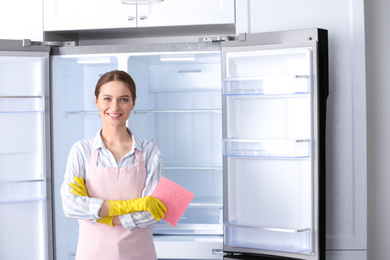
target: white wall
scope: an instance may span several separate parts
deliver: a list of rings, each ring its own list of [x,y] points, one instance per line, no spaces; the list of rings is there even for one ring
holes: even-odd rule
[[[390,53],[389,49],[390,43],[390,18],[389,14],[390,6],[390,1],[386,0],[371,0],[366,2],[365,6],[366,26],[366,50],[367,92],[367,119],[368,141],[368,260],[375,260],[390,259],[390,254],[389,244],[390,242]]]

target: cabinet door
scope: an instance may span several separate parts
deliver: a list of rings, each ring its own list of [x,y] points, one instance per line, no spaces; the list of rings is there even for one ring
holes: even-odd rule
[[[136,5],[130,5],[122,4],[120,0],[113,1],[101,0],[85,0],[81,1],[75,0],[46,0],[44,3],[44,31],[78,30],[89,29],[122,28],[136,27]]]
[[[170,26],[189,25],[223,24],[234,24],[235,20],[235,0],[216,0],[212,1],[206,0],[199,0],[195,1],[191,0],[166,0],[160,4],[144,5],[138,5],[138,27]]]

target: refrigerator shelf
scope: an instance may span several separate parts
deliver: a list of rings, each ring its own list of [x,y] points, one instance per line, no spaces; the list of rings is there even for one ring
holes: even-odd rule
[[[223,203],[190,203],[189,207],[194,208],[199,208],[212,207],[221,208],[223,207]]]
[[[157,225],[153,226],[153,234],[156,235],[190,235],[188,234],[195,235],[222,235],[223,231],[223,229],[222,224],[180,224],[180,222],[174,227],[173,227],[164,221],[163,220]]]
[[[71,115],[87,114],[99,114],[99,112],[97,111],[69,111],[65,113]]]
[[[310,155],[310,139],[286,140],[265,140],[243,139],[238,139],[228,138],[223,140],[223,155],[227,157],[258,157],[281,158],[308,158]]]
[[[217,170],[221,171],[222,170],[222,166],[210,167],[205,167],[201,166],[197,167],[198,166],[190,167],[192,166],[187,167],[183,167],[180,166],[176,167],[163,167],[163,170]]]
[[[308,94],[310,90],[310,77],[307,75],[287,75],[289,76],[267,77],[252,77],[230,78],[226,78],[222,79],[223,86],[222,91],[222,95],[287,95],[304,94]]]
[[[257,249],[299,253],[307,253],[311,251],[310,240],[311,231],[310,228],[294,229],[290,229],[274,227],[261,227],[241,225],[234,224],[230,222],[224,224],[224,241],[225,245],[233,247],[240,247]]]

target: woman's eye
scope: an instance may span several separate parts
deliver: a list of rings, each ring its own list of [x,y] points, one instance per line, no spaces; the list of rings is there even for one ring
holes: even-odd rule
[[[128,99],[127,98],[123,98],[122,100],[121,98],[121,101],[126,102],[128,102]]]
[[[102,99],[105,101],[110,101],[111,99],[107,97],[107,98]]]

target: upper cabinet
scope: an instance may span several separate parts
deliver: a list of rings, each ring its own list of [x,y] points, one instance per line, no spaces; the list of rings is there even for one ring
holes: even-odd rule
[[[98,29],[117,28],[136,27],[136,20],[137,10],[135,5],[126,5],[121,3],[121,0],[85,0],[81,1],[77,0],[44,0],[44,31],[54,31],[77,30]]]
[[[160,3],[154,4],[146,4],[138,5],[122,3],[122,0],[45,0],[44,3],[44,31],[61,31],[99,29],[122,28],[152,27],[171,26],[205,25],[208,24],[235,24],[235,0],[165,0]]]

